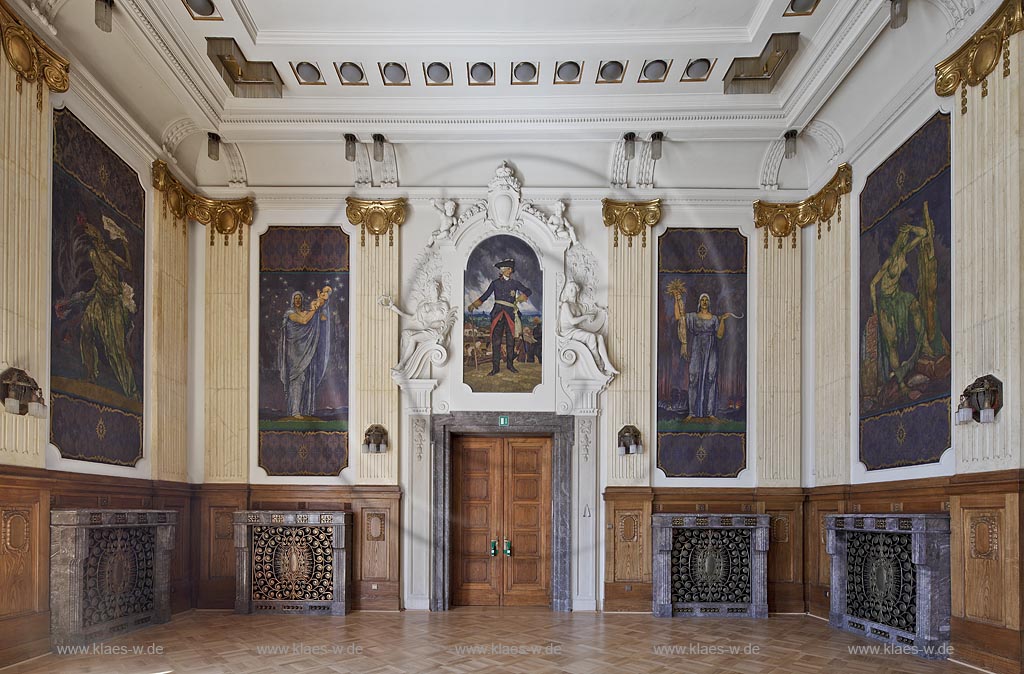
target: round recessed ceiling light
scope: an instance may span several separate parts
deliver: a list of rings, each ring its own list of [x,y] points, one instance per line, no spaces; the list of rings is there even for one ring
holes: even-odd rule
[[[660,80],[665,77],[667,70],[667,62],[659,59],[648,62],[645,66],[643,72],[644,78],[648,80]]]
[[[438,62],[433,62],[428,65],[426,70],[428,79],[432,82],[436,84],[447,82],[450,76],[450,72],[449,68],[446,64]]]
[[[301,62],[296,65],[296,72],[300,81],[304,83],[313,83],[321,81],[321,72],[315,65],[309,62]]]
[[[602,64],[600,71],[601,79],[607,81],[618,81],[622,76],[624,69],[623,64],[619,61],[609,61]]]
[[[513,73],[516,80],[522,83],[531,82],[537,77],[537,68],[532,62],[520,62],[515,67]]]
[[[707,76],[711,66],[710,60],[705,58],[702,58],[691,61],[688,65],[685,72],[685,76],[689,79],[701,79]]]
[[[491,81],[493,77],[493,68],[489,63],[479,62],[472,65],[470,69],[470,75],[473,81],[477,83],[486,83]]]
[[[406,70],[404,66],[395,62],[390,62],[384,65],[383,70],[384,76],[387,82],[392,84],[403,83],[406,79]]]
[[[193,13],[199,16],[207,17],[213,15],[215,11],[215,5],[209,0],[186,0],[186,3]]]
[[[559,64],[556,73],[559,80],[563,82],[574,82],[580,77],[580,67],[578,63],[574,61],[567,61]]]
[[[362,69],[358,64],[351,62],[345,62],[341,64],[339,69],[342,80],[346,83],[358,83],[363,81],[364,77],[364,73]]]
[[[813,10],[818,0],[792,0],[790,7],[791,12],[796,13],[806,13]]]

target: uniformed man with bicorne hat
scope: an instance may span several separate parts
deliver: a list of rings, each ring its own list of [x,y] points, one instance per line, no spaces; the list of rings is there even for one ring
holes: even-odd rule
[[[492,369],[487,375],[492,376],[498,373],[501,359],[501,346],[503,339],[506,347],[506,368],[512,372],[518,372],[514,364],[516,339],[522,335],[522,323],[518,305],[526,301],[533,292],[516,280],[510,279],[515,267],[515,260],[510,258],[498,262],[494,265],[499,271],[499,276],[491,282],[483,294],[468,306],[470,312],[475,311],[493,294],[494,301],[490,316],[491,320],[490,335],[492,347]]]

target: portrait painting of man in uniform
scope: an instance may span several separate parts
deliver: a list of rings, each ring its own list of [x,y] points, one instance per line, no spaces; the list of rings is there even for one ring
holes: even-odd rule
[[[543,277],[538,257],[527,243],[515,236],[502,234],[491,237],[478,244],[469,257],[465,274],[464,344],[474,345],[468,367],[464,367],[463,381],[475,392],[531,392],[542,382],[542,315]]]

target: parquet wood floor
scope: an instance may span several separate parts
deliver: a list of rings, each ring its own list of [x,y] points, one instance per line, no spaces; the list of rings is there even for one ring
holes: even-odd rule
[[[171,622],[125,635],[104,644],[124,652],[63,655],[52,654],[3,670],[3,674],[340,674],[393,674],[421,672],[537,674],[551,672],[590,674],[609,672],[616,674],[964,674],[975,671],[952,662],[930,661],[907,655],[851,654],[850,649],[878,644],[828,627],[827,623],[807,616],[773,616],[766,620],[661,619],[639,614],[554,613],[543,609],[499,608],[463,608],[444,613],[409,612],[391,613],[357,612],[346,617],[254,615],[245,617],[218,611],[194,611],[177,615]],[[162,654],[144,652],[160,646]]]

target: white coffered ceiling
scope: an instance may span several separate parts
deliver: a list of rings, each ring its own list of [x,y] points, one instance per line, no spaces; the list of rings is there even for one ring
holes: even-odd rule
[[[188,156],[186,170],[198,183],[243,184],[248,163],[249,184],[305,185],[351,184],[350,166],[337,156],[344,134],[353,133],[363,142],[377,132],[401,147],[400,160],[431,166],[415,149],[423,144],[490,143],[497,147],[529,147],[539,155],[565,156],[552,146],[571,143],[576,156],[608,157],[612,142],[631,130],[643,138],[655,130],[666,133],[666,168],[686,159],[676,156],[672,144],[691,143],[686,158],[703,155],[692,143],[708,143],[708,157],[723,157],[723,177],[696,172],[698,182],[755,186],[762,153],[789,128],[804,129],[886,28],[889,3],[884,0],[821,0],[811,15],[791,16],[790,0],[648,0],[630,3],[607,0],[443,0],[398,0],[353,2],[338,0],[213,0],[216,20],[196,20],[183,0],[115,0],[113,34],[102,33],[92,24],[93,3],[85,0],[12,0],[32,22],[51,23],[55,44],[64,49],[80,72],[79,82],[113,99],[130,119],[169,153]],[[723,94],[723,78],[734,58],[759,55],[773,33],[799,33],[799,51],[770,94]],[[284,83],[281,98],[235,98],[207,53],[207,38],[232,38],[249,62],[271,62]],[[918,55],[923,60],[943,41],[934,24],[961,25],[976,0],[930,0],[916,4],[906,37],[925,21],[929,43]],[[217,131],[230,146],[226,160],[214,166],[204,158],[205,131]],[[363,66],[365,86],[343,86],[336,67],[346,61]],[[525,61],[538,66],[537,85],[513,85],[515,64]],[[306,61],[319,67],[324,84],[301,85],[293,68]],[[408,85],[385,86],[382,68],[393,61],[408,70]],[[555,83],[556,66],[570,60],[582,67],[578,84]],[[451,84],[429,87],[425,67],[440,61],[451,71]],[[494,67],[493,85],[471,86],[469,71],[479,61]],[[705,81],[686,81],[686,65],[695,59],[708,59],[713,66]],[[601,64],[618,60],[625,68],[619,83],[598,83]],[[642,82],[645,63],[662,59],[669,68],[662,82]],[[607,168],[594,164],[586,170],[601,175]]]

